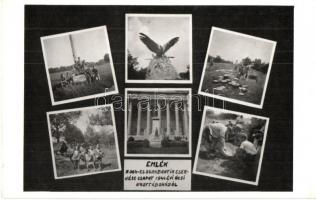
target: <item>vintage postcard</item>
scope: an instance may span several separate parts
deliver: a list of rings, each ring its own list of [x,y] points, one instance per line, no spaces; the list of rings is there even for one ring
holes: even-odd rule
[[[227,101],[257,108],[262,108],[269,77],[274,54],[276,46],[276,42],[248,35],[213,27],[212,28],[207,53],[205,60],[204,67],[199,88],[199,94],[220,99]]]
[[[267,133],[269,118],[221,109],[205,106],[203,114],[194,165],[193,169],[193,173],[206,176],[255,185],[258,185],[261,167]]]
[[[66,110],[47,112],[47,116],[52,157],[55,179],[67,178],[86,175],[116,171],[120,171],[121,167],[119,151],[116,128],[113,108],[112,105],[104,105],[100,106],[97,106]]]
[[[118,89],[113,64],[108,36],[106,26],[100,26],[102,27],[91,28],[83,30],[42,37],[41,36],[41,41],[46,70],[52,105],[55,105],[72,102],[118,93]]]
[[[127,88],[125,91],[125,125],[125,154],[127,156],[156,157],[187,157],[191,156],[191,89],[185,88]]]
[[[192,16],[189,14],[126,14],[126,52],[125,63],[126,77],[125,79],[127,83],[192,83]]]

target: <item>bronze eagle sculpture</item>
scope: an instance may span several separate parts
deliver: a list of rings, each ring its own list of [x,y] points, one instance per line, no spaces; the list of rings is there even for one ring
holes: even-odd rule
[[[156,57],[163,57],[167,51],[179,41],[179,37],[175,37],[170,40],[165,44],[162,46],[158,44],[150,38],[150,37],[143,33],[139,33],[139,37],[142,42],[146,45],[148,49],[156,54]]]

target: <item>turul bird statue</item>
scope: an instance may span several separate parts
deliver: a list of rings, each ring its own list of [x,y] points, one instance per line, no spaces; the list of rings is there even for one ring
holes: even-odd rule
[[[175,37],[170,40],[165,44],[162,46],[158,44],[150,38],[150,37],[143,33],[139,33],[140,40],[146,45],[149,50],[155,53],[157,58],[159,58],[164,57],[166,52],[179,41],[179,37]]]

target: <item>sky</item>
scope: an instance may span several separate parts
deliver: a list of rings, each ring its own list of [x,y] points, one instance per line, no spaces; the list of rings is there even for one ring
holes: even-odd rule
[[[83,133],[85,133],[86,129],[89,124],[89,117],[91,114],[95,114],[100,110],[96,109],[84,109],[86,110],[82,110],[81,113],[80,117],[77,120],[75,124],[82,132]]]
[[[89,62],[95,62],[103,59],[105,54],[109,52],[107,44],[107,39],[103,27],[98,29],[86,31],[81,32],[72,34],[74,46],[77,55],[83,60],[83,59]],[[69,37],[69,34],[66,35],[53,37],[54,38],[48,38],[43,40],[44,47],[46,58],[46,64],[48,68],[53,68],[63,66],[68,66],[74,64],[71,48]]]
[[[176,58],[171,58],[172,63],[178,72],[182,72],[187,70],[185,65],[190,65],[190,48],[191,34],[190,17],[150,17],[128,16],[128,28],[127,35],[128,41],[127,48],[134,57],[138,57],[139,66],[143,68],[147,67],[149,63],[151,58],[153,53],[143,44],[139,38],[139,33],[141,32],[147,35],[157,43],[163,45],[173,38],[176,37],[180,37],[178,42],[172,47],[167,51],[166,56],[173,56]]]
[[[235,62],[236,60],[241,61],[241,59],[248,57],[252,59],[259,58],[264,62],[269,63],[273,47],[272,43],[251,38],[244,36],[238,35],[231,33],[225,32],[218,30],[213,31],[212,39],[209,51],[209,55],[214,56],[220,55],[223,59],[228,60]]]

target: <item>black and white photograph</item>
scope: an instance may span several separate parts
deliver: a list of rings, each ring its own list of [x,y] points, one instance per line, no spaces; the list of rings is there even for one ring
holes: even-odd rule
[[[258,116],[237,112],[231,111],[205,106],[203,114],[195,160],[193,169],[193,173],[206,176],[255,185],[258,185],[262,159],[264,151],[269,119],[265,117]]]
[[[158,157],[187,157],[191,156],[191,89],[185,88],[146,88],[127,88],[125,91],[125,125],[125,153],[126,156]]]
[[[101,27],[92,28],[71,32],[41,37],[42,48],[45,64],[52,104],[55,105],[77,101],[118,93],[115,73],[113,65],[106,26],[99,26]]]
[[[125,58],[126,82],[131,83],[192,83],[192,16],[189,14],[126,14],[126,56]]]
[[[47,116],[49,131],[49,135],[55,179],[67,178],[86,175],[108,172],[120,171],[121,167],[116,128],[113,109],[112,105],[103,105],[101,106],[97,106],[66,110],[48,112]]]
[[[215,27],[212,27],[207,54],[205,60],[202,76],[199,88],[199,94],[200,94],[240,104],[257,108],[262,108],[271,68],[272,63],[276,46],[276,42],[269,40],[244,34],[231,31]]]

